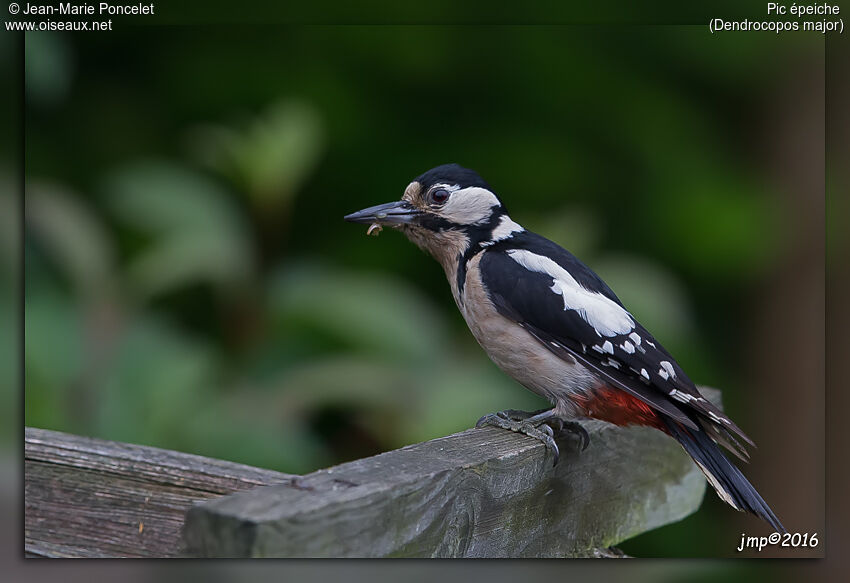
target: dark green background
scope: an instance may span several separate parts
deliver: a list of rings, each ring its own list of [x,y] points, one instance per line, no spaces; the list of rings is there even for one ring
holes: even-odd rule
[[[792,531],[812,532],[822,525],[821,361],[810,316],[820,314],[812,289],[822,277],[822,193],[812,181],[823,173],[817,130],[823,50],[820,36],[710,35],[707,26],[578,25],[574,26],[357,26],[244,24],[233,26],[124,26],[110,34],[27,35],[26,424],[197,453],[299,474],[469,427],[481,414],[501,408],[537,408],[543,404],[492,366],[466,329],[438,265],[393,231],[367,239],[365,229],[342,222],[344,213],[397,198],[410,179],[434,165],[452,161],[477,169],[493,186],[518,222],[559,242],[595,268],[698,383],[722,388],[728,412],[760,444],[746,472]],[[733,556],[742,531],[756,535],[766,528],[753,518],[738,516],[709,493],[699,514],[621,546],[637,556]],[[812,398],[803,406],[789,400],[802,378]],[[788,467],[809,468],[784,481]]]

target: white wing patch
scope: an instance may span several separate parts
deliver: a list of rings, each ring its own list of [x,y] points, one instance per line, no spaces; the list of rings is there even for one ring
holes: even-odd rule
[[[615,302],[603,295],[586,289],[580,285],[570,273],[551,259],[525,250],[509,250],[508,255],[518,263],[530,271],[547,275],[553,278],[554,282],[550,289],[555,293],[562,296],[565,310],[574,310],[601,336],[610,337],[631,332],[634,328],[634,321],[629,313]]]
[[[690,401],[704,401],[704,397],[695,396],[678,390],[674,388],[668,393],[672,398],[684,403],[688,403]],[[660,368],[659,374],[661,375],[662,370]]]
[[[463,189],[457,189],[453,191],[447,202],[440,211],[440,215],[455,223],[465,225],[475,225],[484,223],[490,218],[492,207],[500,205],[498,198],[491,191],[481,187],[470,187]]]

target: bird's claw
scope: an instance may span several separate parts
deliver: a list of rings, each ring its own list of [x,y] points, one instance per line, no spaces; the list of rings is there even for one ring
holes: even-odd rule
[[[554,430],[545,422],[535,424],[526,420],[534,414],[520,411],[508,410],[486,415],[480,418],[476,424],[476,428],[490,425],[526,435],[539,440],[553,453],[554,459],[553,467],[558,464],[560,454],[559,449],[554,439]],[[515,416],[514,413],[522,414]]]
[[[483,416],[476,422],[475,427],[480,428],[489,425],[510,429],[511,422],[518,422],[518,420],[514,420],[507,416],[507,411],[499,411],[499,412],[487,414]]]
[[[568,432],[572,434],[578,438],[580,443],[580,451],[584,451],[588,446],[590,442],[590,437],[583,425],[576,421],[564,421],[559,419],[560,422],[559,433]]]

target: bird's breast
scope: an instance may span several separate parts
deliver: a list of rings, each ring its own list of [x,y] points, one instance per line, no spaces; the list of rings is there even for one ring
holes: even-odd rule
[[[483,251],[467,262],[463,288],[459,290],[457,285],[452,282],[452,290],[461,312],[474,337],[497,366],[528,389],[546,398],[564,409],[563,414],[568,417],[572,408],[571,393],[587,391],[596,384],[595,377],[586,368],[572,360],[568,361],[553,354],[517,323],[500,314],[488,295],[481,277],[480,262]],[[450,283],[454,280],[448,272]]]

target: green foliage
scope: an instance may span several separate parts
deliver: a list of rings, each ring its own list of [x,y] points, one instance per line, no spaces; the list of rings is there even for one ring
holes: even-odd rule
[[[210,178],[171,164],[156,162],[143,162],[118,170],[107,178],[104,186],[106,206],[123,226],[147,236],[147,243],[126,266],[130,290],[144,298],[168,292],[190,283],[209,282],[218,285],[233,285],[245,281],[253,272],[253,260],[247,228],[228,194]]]
[[[27,228],[38,240],[45,254],[70,282],[82,297],[87,298],[100,293],[104,287],[110,284],[115,266],[114,248],[104,227],[92,214],[83,200],[54,184],[33,183],[28,190],[26,217]]]
[[[339,268],[335,269],[324,268],[319,263],[290,269],[271,278],[269,285],[269,306],[277,324],[288,331],[304,329],[323,333],[342,345],[348,350],[381,355],[389,360],[415,365],[433,365],[444,359],[450,347],[445,342],[447,332],[444,318],[425,296],[410,286],[383,273],[358,273]]]
[[[283,102],[274,104],[264,115],[246,121],[236,128],[220,125],[209,125],[196,128],[192,134],[192,145],[198,159],[210,168],[228,177],[250,196],[253,203],[260,207],[267,207],[277,200],[289,203],[316,164],[322,148],[322,129],[320,117],[313,107],[305,103]]]

